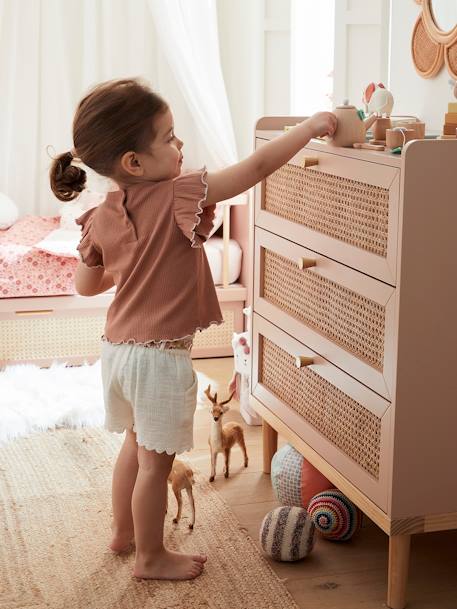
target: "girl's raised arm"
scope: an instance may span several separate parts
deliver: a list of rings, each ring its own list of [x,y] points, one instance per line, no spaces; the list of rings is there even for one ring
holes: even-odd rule
[[[326,135],[333,135],[336,129],[336,116],[329,112],[319,112],[282,135],[269,142],[242,161],[219,171],[208,173],[207,178],[208,188],[207,197],[204,206],[210,205],[233,197],[249,189],[276,170],[292,158],[313,137],[318,137]]]

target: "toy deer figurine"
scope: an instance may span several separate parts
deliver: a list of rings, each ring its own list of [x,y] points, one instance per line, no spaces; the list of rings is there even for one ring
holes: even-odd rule
[[[193,472],[189,465],[179,460],[175,459],[173,463],[172,469],[167,480],[170,482],[178,504],[178,509],[177,516],[172,520],[176,525],[181,518],[182,506],[182,500],[181,491],[185,489],[188,496],[192,511],[192,518],[188,528],[194,529],[195,519],[195,506],[192,489],[192,485],[194,484]]]
[[[210,435],[208,441],[210,446],[211,456],[211,474],[209,480],[210,482],[214,481],[216,473],[216,464],[218,452],[224,453],[225,463],[224,475],[227,479],[229,476],[229,462],[231,449],[235,443],[238,443],[242,450],[244,455],[244,466],[248,467],[248,457],[244,437],[244,433],[242,427],[238,424],[234,422],[230,422],[222,426],[222,420],[223,416],[230,408],[225,405],[230,402],[234,394],[233,391],[228,399],[222,402],[218,403],[217,398],[217,393],[211,396],[211,384],[204,392],[212,404],[210,411],[212,417]]]

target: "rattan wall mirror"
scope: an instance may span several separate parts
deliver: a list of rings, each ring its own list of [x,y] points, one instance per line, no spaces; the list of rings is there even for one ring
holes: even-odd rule
[[[414,26],[411,46],[413,61],[417,72],[424,78],[434,77],[441,69],[444,63],[453,78],[457,80],[457,0],[416,0],[414,1],[423,8]]]

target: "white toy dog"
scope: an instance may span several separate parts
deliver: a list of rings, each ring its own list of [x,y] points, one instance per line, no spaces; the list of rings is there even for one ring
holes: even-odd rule
[[[250,375],[251,363],[251,349],[249,343],[249,338],[250,334],[249,325],[251,314],[251,307],[243,309],[243,313],[246,315],[248,322],[248,331],[237,334],[233,332],[232,343],[234,358],[234,372],[231,380],[229,384],[229,392],[235,392],[235,396],[240,404],[240,412],[246,422],[250,425],[262,425],[262,418],[254,411],[249,402]]]

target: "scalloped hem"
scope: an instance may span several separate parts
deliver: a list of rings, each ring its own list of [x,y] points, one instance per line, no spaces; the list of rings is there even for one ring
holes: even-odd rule
[[[104,428],[105,429],[110,432],[112,433],[116,433],[120,434],[123,433],[128,430],[132,430],[132,428],[129,428],[125,426],[116,427],[112,426],[105,425]]]
[[[197,202],[198,210],[196,213],[196,222],[192,228],[191,235],[192,236],[191,241],[191,248],[202,248],[201,243],[196,243],[195,238],[195,231],[196,227],[200,224],[201,220],[201,216],[203,212],[203,209],[201,205],[207,198],[208,186],[207,179],[206,181],[207,169],[205,165],[201,174],[201,181],[205,188],[204,196]]]
[[[194,446],[193,442],[189,445],[190,444],[183,445],[176,448],[171,448],[160,443],[150,442],[140,440],[139,441],[137,437],[137,445],[143,447],[149,451],[154,451],[160,454],[166,453],[167,455],[180,454],[193,450]],[[105,429],[110,432],[119,434],[124,433],[128,429],[134,431],[134,428],[129,428],[125,426],[113,427],[115,426],[106,426],[105,424]]]
[[[170,456],[174,454],[178,455],[190,451],[194,448],[193,443],[189,446],[187,445],[174,449],[167,447],[163,447],[163,445],[158,446],[154,443],[150,443],[139,441],[137,441],[138,446],[144,447],[147,451],[154,451],[159,454],[165,453]]]

